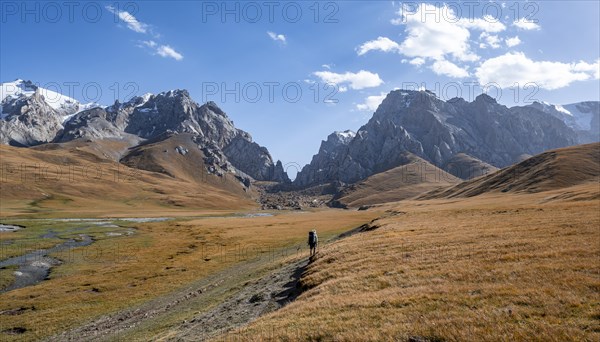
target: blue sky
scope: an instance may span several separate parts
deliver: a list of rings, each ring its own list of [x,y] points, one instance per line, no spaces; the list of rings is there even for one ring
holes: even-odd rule
[[[0,14],[0,80],[28,79],[86,102],[91,100],[105,104],[150,92],[155,93],[177,88],[187,88],[196,101],[213,100],[225,110],[239,128],[246,130],[277,159],[302,166],[317,152],[321,140],[334,130],[357,129],[368,120],[383,96],[393,89],[423,87],[436,91],[444,100],[459,95],[470,101],[483,90],[474,84],[488,85],[490,94],[506,105],[527,103],[534,99],[562,104],[599,99],[598,61],[600,56],[599,1],[495,2],[464,3],[454,2],[342,1],[268,2],[177,1],[111,2],[17,2],[3,1]]]

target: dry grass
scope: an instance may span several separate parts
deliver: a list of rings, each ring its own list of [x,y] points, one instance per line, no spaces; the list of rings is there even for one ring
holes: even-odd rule
[[[17,148],[4,145],[0,146],[1,163],[0,168],[0,216],[53,217],[83,217],[130,216],[133,211],[138,215],[156,216],[165,213],[172,215],[188,215],[199,210],[208,211],[227,211],[256,208],[258,204],[246,195],[242,195],[242,186],[237,182],[238,190],[234,192],[232,180],[202,173],[194,179],[181,179],[158,173],[135,169],[108,159],[101,158],[84,146],[61,145],[53,144],[44,150]]]
[[[376,221],[377,229],[341,240],[325,248],[301,279],[306,291],[293,303],[279,311],[263,317],[247,327],[227,335],[224,339],[293,341],[300,340],[323,341],[408,341],[458,341],[573,340],[599,341],[600,337],[600,206],[599,200],[560,202],[547,202],[547,198],[557,194],[505,195],[485,196],[471,199],[421,202],[405,202],[387,206],[390,216]],[[598,192],[597,184],[590,184],[591,191]]]
[[[580,145],[548,151],[532,157],[512,166],[508,167],[491,174],[468,181],[446,189],[435,190],[420,197],[423,199],[467,197],[477,196],[481,194],[493,192],[528,193],[534,193],[562,189],[576,185],[591,182],[599,183],[600,179],[600,143],[591,143],[593,144]]]
[[[491,165],[469,155],[464,153],[458,153],[445,162],[442,168],[451,174],[466,180],[476,178],[485,175],[493,173],[500,170],[492,165]]]
[[[432,190],[447,187],[459,183],[460,179],[442,170],[428,162],[414,155],[407,153],[407,164],[371,176],[364,180],[345,189],[339,197],[339,202],[349,207],[359,207],[363,205],[369,205],[393,202],[408,199]]]
[[[301,213],[285,213],[271,217],[241,218],[208,218],[172,221],[139,225],[137,233],[131,236],[100,240],[90,246],[55,255],[66,262],[51,273],[51,279],[34,286],[0,294],[0,311],[27,308],[20,315],[0,315],[0,331],[21,326],[27,330],[25,334],[12,337],[22,340],[32,340],[60,332],[83,323],[95,317],[147,301],[183,287],[191,282],[255,257],[273,255],[270,260],[276,261],[277,251],[297,245],[304,249],[305,235],[310,228],[317,227],[324,238],[360,225],[374,218],[378,213],[364,212],[347,212],[336,209]],[[0,337],[10,339],[10,335],[0,333]]]

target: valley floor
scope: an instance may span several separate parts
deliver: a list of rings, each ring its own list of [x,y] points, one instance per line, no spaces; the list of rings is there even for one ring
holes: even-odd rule
[[[257,213],[209,213],[204,216],[173,217],[161,222],[129,222],[126,227],[114,227],[125,223],[115,219],[109,222],[112,226],[94,225],[94,221],[4,218],[3,223],[17,222],[26,227],[16,231],[0,233],[3,259],[41,248],[48,248],[68,238],[78,239],[80,233],[94,238],[94,244],[48,255],[62,263],[52,268],[47,280],[33,286],[25,287],[0,294],[0,339],[25,341],[38,340],[54,336],[55,340],[85,340],[112,339],[127,336],[127,340],[146,340],[156,336],[185,335],[185,331],[198,332],[198,328],[187,328],[182,323],[212,312],[221,313],[210,330],[214,334],[236,327],[287,302],[288,277],[284,271],[275,283],[267,282],[274,292],[281,293],[277,303],[269,295],[260,296],[260,278],[283,265],[285,260],[305,261],[307,252],[305,236],[310,229],[316,228],[325,240],[363,224],[378,216],[377,212],[350,212],[330,209],[300,212]],[[242,290],[249,291],[254,285],[258,294],[246,314],[234,321],[223,315],[237,313],[236,305],[226,304],[228,298]],[[15,268],[0,269],[1,284],[8,285],[14,280]],[[296,272],[295,267],[284,266],[292,273]],[[133,233],[116,236],[115,231]],[[47,232],[55,233],[49,240]]]
[[[135,234],[101,240],[94,229],[85,232],[97,238],[93,245],[76,249],[71,258],[52,270],[48,281],[0,294],[0,328],[2,340],[116,340],[139,341],[231,340],[382,341],[461,341],[564,340],[597,341],[600,337],[600,183],[591,182],[564,189],[533,194],[493,193],[476,197],[399,202],[377,206],[365,211],[327,209],[308,212],[284,212],[271,216],[240,215],[228,216],[180,217],[168,221],[131,223]],[[309,264],[304,236],[311,227],[317,229],[323,242],[316,260]],[[0,234],[3,241],[20,239],[35,227]],[[342,232],[355,231],[338,238]]]

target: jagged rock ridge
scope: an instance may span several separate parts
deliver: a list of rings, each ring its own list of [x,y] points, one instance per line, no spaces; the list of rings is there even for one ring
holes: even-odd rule
[[[76,139],[86,139],[90,140],[111,138],[122,139],[134,137],[139,139],[150,140],[159,138],[166,134],[189,133],[197,137],[198,148],[206,150],[206,154],[222,164],[229,163],[242,173],[256,180],[267,181],[290,182],[280,163],[274,163],[267,149],[255,143],[249,133],[237,128],[224,112],[213,101],[200,105],[194,101],[186,90],[173,90],[155,95],[147,94],[132,99],[124,103],[117,101],[112,105],[107,107],[96,106],[89,109],[72,99],[63,100],[60,106],[52,106],[42,94],[43,90],[30,82],[18,80],[10,84],[3,84],[2,115],[0,122],[1,143],[22,146],[30,146],[50,142],[66,142]]]
[[[524,155],[534,155],[550,149],[579,144],[579,135],[562,120],[534,106],[515,107],[509,108],[498,103],[488,95],[480,95],[472,103],[458,97],[445,102],[429,91],[395,90],[388,94],[367,124],[361,127],[352,139],[343,140],[335,138],[335,133],[322,143],[319,153],[313,157],[311,163],[305,166],[294,181],[294,185],[301,188],[332,182],[354,183],[374,174],[385,171],[403,164],[403,152],[410,152],[441,168],[457,154],[462,153],[496,167],[504,167],[515,163]],[[594,106],[585,106],[592,111]]]

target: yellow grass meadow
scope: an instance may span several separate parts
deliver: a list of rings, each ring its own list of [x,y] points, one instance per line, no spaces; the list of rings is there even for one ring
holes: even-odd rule
[[[404,202],[386,206],[387,214],[370,225],[375,229],[336,242],[322,249],[316,262],[312,263],[301,279],[301,285],[305,290],[295,302],[217,340],[284,341],[518,341],[526,340],[563,341],[600,341],[600,201],[545,202],[549,194],[525,195],[504,195],[500,194],[457,201],[450,200]]]
[[[266,263],[276,263],[282,257],[297,254],[297,248],[305,249],[305,236],[310,229],[317,228],[325,239],[364,224],[377,216],[376,212],[347,212],[340,210],[322,210],[302,213],[291,212],[268,217],[218,217],[177,219],[172,221],[138,224],[136,234],[115,239],[102,239],[90,246],[53,255],[66,262],[53,269],[49,280],[36,285],[0,294],[0,311],[5,313],[16,309],[25,308],[19,315],[0,315],[0,331],[17,327],[25,328],[26,332],[17,336],[2,334],[2,339],[25,341],[37,340],[80,325],[97,316],[128,308],[180,289],[194,281],[255,258],[263,258]]]

